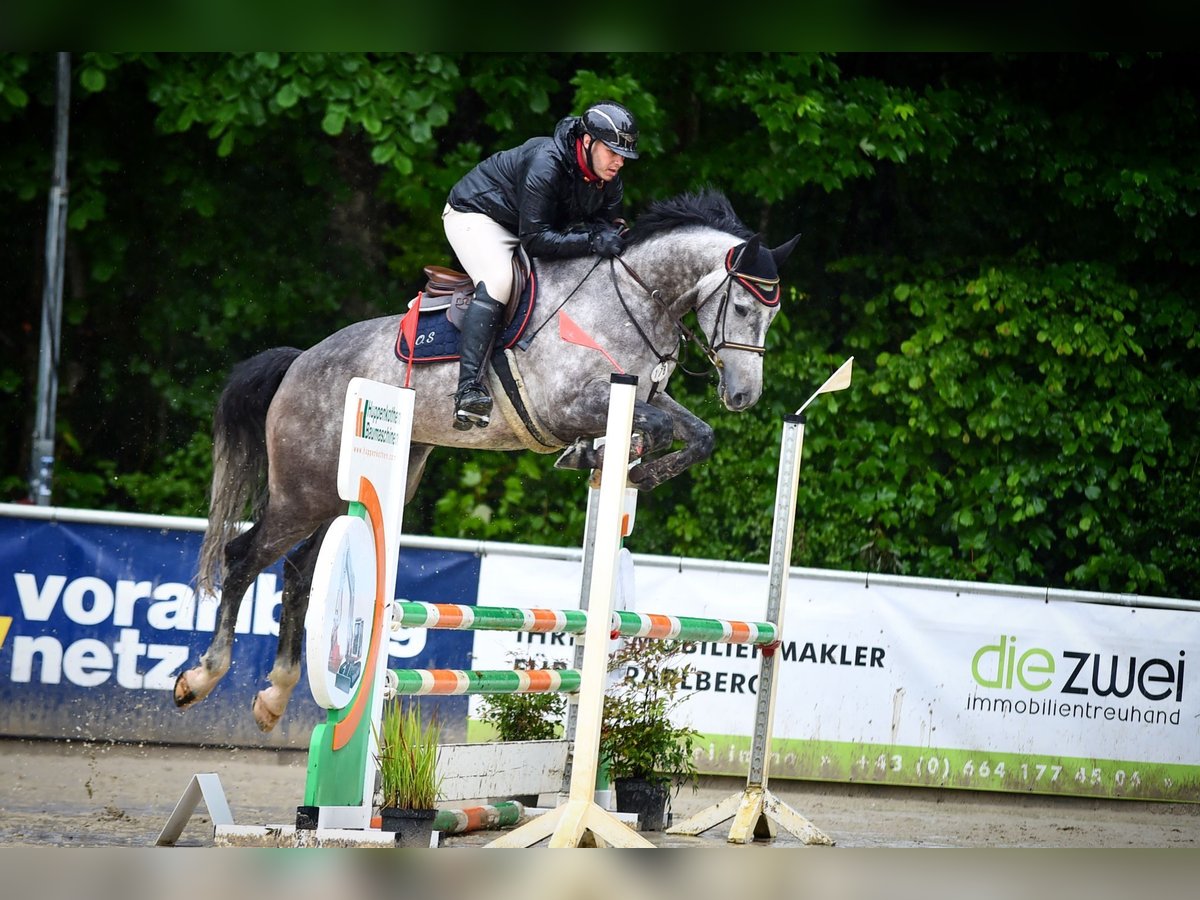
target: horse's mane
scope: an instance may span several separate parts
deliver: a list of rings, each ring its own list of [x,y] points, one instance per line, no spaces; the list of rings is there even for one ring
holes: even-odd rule
[[[681,194],[675,197],[653,202],[635,221],[629,235],[629,244],[641,242],[659,233],[683,226],[696,225],[708,226],[748,240],[754,233],[742,223],[724,194],[716,189],[707,189],[699,192]]]

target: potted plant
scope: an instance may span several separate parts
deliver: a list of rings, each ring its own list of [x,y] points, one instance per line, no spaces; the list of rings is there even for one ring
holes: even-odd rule
[[[563,694],[549,693],[484,694],[480,706],[480,720],[492,726],[497,732],[496,740],[505,742],[541,740],[553,740],[561,734],[560,724],[565,708],[565,698]]]
[[[404,703],[397,697],[385,702],[380,729],[377,735],[381,798],[380,809],[382,830],[398,832],[397,842],[399,846],[429,847],[436,812],[436,803],[440,796],[441,779],[437,771],[437,760],[441,729],[435,717],[424,723],[417,702]]]
[[[640,813],[642,830],[655,831],[663,828],[670,788],[674,785],[677,791],[689,779],[695,787],[696,770],[692,747],[699,733],[692,727],[674,724],[671,716],[689,696],[681,691],[683,681],[690,671],[690,666],[674,667],[670,665],[682,647],[681,642],[644,639],[627,640],[610,658],[609,671],[619,675],[605,695],[600,741],[600,755],[607,760],[616,793],[618,811]]]
[[[510,742],[552,740],[561,736],[563,719],[566,707],[565,695],[552,693],[483,694],[479,708],[479,720],[495,728],[497,741]],[[490,798],[493,802],[497,800],[515,800],[528,807],[537,806],[538,795],[528,794],[511,797]],[[520,661],[532,665],[534,659]]]

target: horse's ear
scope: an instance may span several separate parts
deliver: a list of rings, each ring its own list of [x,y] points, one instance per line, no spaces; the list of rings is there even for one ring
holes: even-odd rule
[[[798,232],[793,238],[770,251],[775,262],[777,271],[780,270],[794,248],[801,236]]]
[[[732,270],[741,270],[744,263],[749,263],[756,259],[758,254],[761,243],[761,235],[755,234],[743,244],[732,264]]]
[[[762,235],[755,234],[739,248],[734,247],[738,252],[730,267],[730,271],[744,271],[746,265],[751,264],[758,258],[758,248],[762,243]]]

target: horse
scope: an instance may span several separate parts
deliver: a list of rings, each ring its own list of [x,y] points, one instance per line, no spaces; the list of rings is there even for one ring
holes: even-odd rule
[[[723,193],[705,190],[655,202],[636,220],[622,254],[613,259],[535,260],[538,293],[520,349],[507,352],[519,369],[529,410],[537,415],[536,439],[522,432],[523,420],[493,415],[490,426],[463,431],[453,428],[457,362],[448,361],[411,367],[415,404],[405,504],[411,501],[433,448],[562,451],[556,465],[567,468],[601,468],[603,448],[593,449],[593,439],[604,434],[613,365],[639,377],[633,425],[638,458],[628,477],[640,490],[650,490],[712,455],[713,429],[665,392],[683,337],[695,340],[719,373],[718,394],[727,410],[749,409],[761,395],[766,334],[783,296],[777,273],[800,236],[770,250],[740,221]],[[398,384],[405,367],[396,350],[401,314],[352,323],[304,351],[285,346],[267,350],[234,366],[214,410],[210,511],[198,561],[197,592],[221,593],[212,641],[195,666],[178,674],[173,695],[176,706],[183,709],[205,698],[229,669],[239,602],[260,571],[286,555],[277,653],[265,687],[253,700],[253,716],[263,732],[275,727],[300,676],[304,621],[318,547],[331,521],[346,510],[335,484],[345,392],[352,376]],[[253,499],[251,527],[243,532],[240,519]],[[693,310],[703,338],[682,321]]]

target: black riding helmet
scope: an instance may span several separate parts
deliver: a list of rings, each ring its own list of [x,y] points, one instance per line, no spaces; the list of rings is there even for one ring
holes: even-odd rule
[[[629,110],[616,102],[603,102],[590,106],[582,115],[581,120],[584,132],[591,135],[593,139],[602,141],[610,150],[627,159],[638,159],[637,147],[638,130],[635,118]]]

